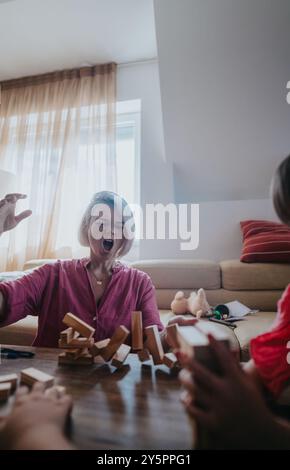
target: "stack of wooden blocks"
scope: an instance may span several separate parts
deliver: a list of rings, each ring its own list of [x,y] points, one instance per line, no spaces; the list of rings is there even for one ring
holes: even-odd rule
[[[132,333],[131,342],[131,346],[125,344],[130,332],[124,325],[120,325],[115,331],[112,337],[94,343],[93,337],[95,330],[86,323],[71,313],[67,313],[62,321],[68,328],[60,333],[59,347],[65,350],[59,356],[59,365],[87,365],[92,364],[99,358],[106,362],[110,362],[115,368],[121,368],[131,351],[138,354],[139,360],[143,362],[150,360],[152,355],[154,364],[165,364],[170,368],[177,367],[177,359],[173,353],[169,353],[165,354],[162,345],[157,325],[153,325],[143,329],[142,312],[136,311],[132,313],[131,327]],[[177,326],[173,325],[167,328],[167,338],[170,344],[174,348],[178,348],[177,337]]]
[[[68,328],[60,333],[59,347],[64,349],[64,352],[59,355],[59,364],[76,365],[87,365],[95,363],[95,357],[100,357],[106,362],[111,361],[112,365],[116,367],[120,367],[127,357],[132,347],[124,344],[129,334],[128,329],[122,325],[117,328],[112,337],[95,343],[93,337],[95,331],[92,327],[71,313],[67,313],[62,321]]]

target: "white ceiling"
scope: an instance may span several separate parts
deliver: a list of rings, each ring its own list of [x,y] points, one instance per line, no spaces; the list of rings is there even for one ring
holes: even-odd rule
[[[149,59],[157,56],[157,52],[154,19],[153,0],[0,0],[0,80],[48,72],[56,70],[112,61],[119,63]]]

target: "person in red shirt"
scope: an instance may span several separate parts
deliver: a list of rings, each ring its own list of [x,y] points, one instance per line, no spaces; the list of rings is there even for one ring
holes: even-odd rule
[[[252,359],[242,368],[233,358],[230,352],[221,344],[210,338],[213,352],[222,372],[219,377],[195,361],[190,361],[185,357],[179,357],[184,366],[180,375],[180,379],[185,389],[181,399],[190,415],[213,435],[220,446],[227,448],[231,447],[238,448],[290,449],[290,427],[289,422],[279,420],[266,407],[264,393],[265,389],[272,400],[276,400],[279,396],[290,384],[290,284],[278,304],[278,312],[274,323],[269,331],[253,339],[250,345]],[[272,196],[275,209],[282,222],[290,226],[290,155],[277,168],[272,185]]]

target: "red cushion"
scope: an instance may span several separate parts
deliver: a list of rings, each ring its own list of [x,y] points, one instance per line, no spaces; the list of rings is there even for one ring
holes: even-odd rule
[[[283,224],[261,220],[248,220],[240,222],[243,235],[243,247],[240,260],[243,262],[265,262],[290,263],[290,228]]]

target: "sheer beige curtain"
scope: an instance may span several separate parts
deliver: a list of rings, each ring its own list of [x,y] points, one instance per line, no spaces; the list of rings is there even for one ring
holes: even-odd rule
[[[4,234],[0,240],[0,271],[21,269],[26,260],[37,258],[77,257],[86,254],[80,247],[77,240],[77,231],[82,212],[94,192],[102,190],[116,190],[115,126],[116,116],[116,63],[107,64],[9,81],[1,82],[0,127],[0,169],[12,172],[16,175],[15,189],[28,195],[25,206],[33,211],[33,215],[9,234]]]

